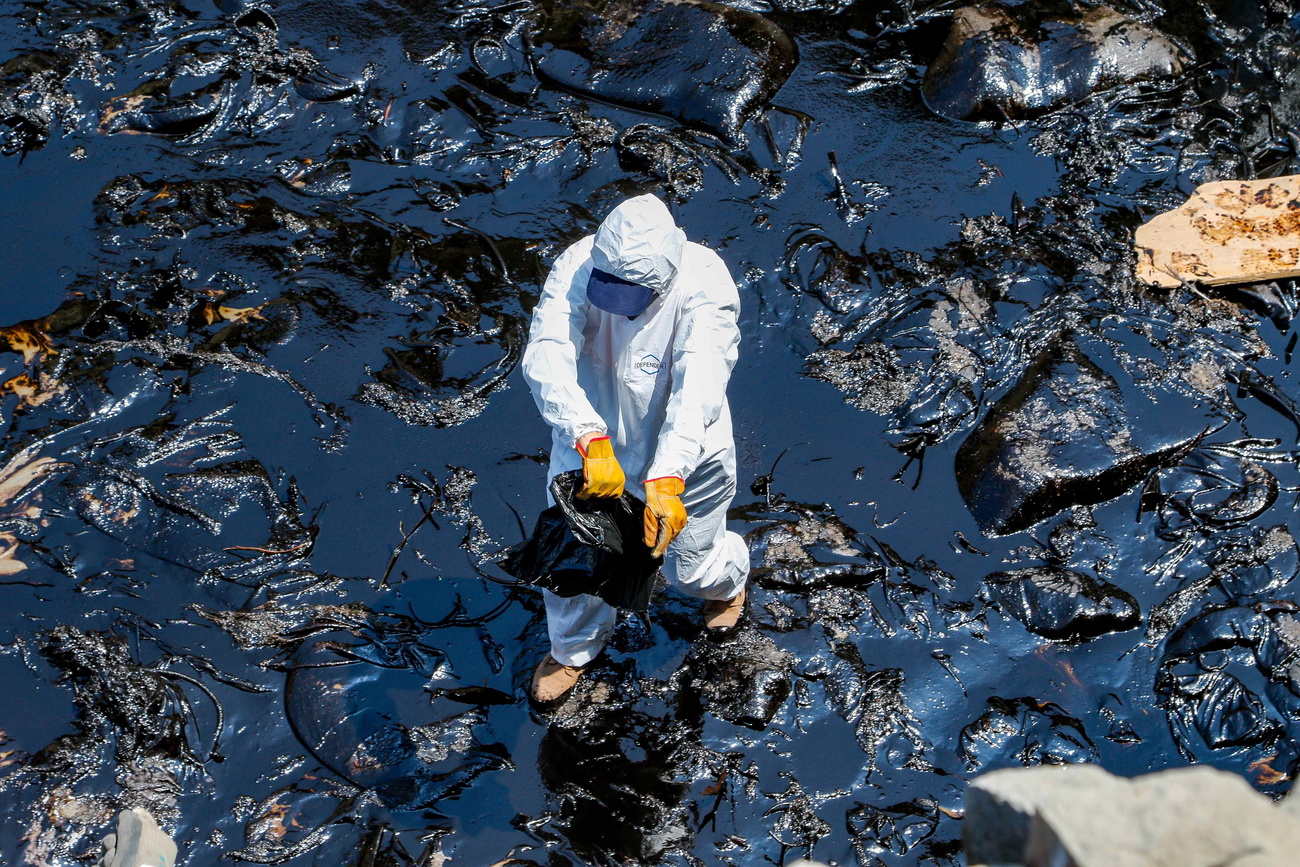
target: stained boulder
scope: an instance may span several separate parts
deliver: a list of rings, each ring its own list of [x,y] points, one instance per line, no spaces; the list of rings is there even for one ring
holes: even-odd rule
[[[1206,432],[1206,428],[1189,429],[1175,421],[1194,412],[1181,404],[1174,413],[1165,404],[1187,400],[1169,391],[1161,396],[1161,404],[1136,388],[1123,388],[1068,336],[1043,349],[1011,390],[994,405],[957,451],[956,471],[959,490],[981,529],[988,535],[1004,535],[1024,530],[1071,506],[1102,503],[1127,491],[1157,467],[1176,464]]]
[[[583,0],[573,3],[548,2],[541,2],[531,35],[537,73],[555,85],[623,106],[672,117],[687,125],[714,133],[734,144],[744,143],[744,124],[758,113],[786,81],[797,62],[796,45],[780,27],[757,13],[701,0]]]
[[[1177,46],[1162,34],[1101,5],[1081,15],[1033,15],[1026,4],[1014,8],[1000,5],[962,7],[955,12],[948,37],[924,76],[923,91],[927,104],[941,116],[964,120],[1002,120],[1032,117],[1079,100],[1100,89],[1141,80],[1180,74],[1187,58]]]
[[[1050,639],[1085,640],[1112,632],[1128,630],[1140,626],[1141,614],[1136,600],[1121,588],[1070,570],[1049,565],[995,573],[986,578],[984,584],[987,598],[1006,615],[1022,623],[1030,632]]]

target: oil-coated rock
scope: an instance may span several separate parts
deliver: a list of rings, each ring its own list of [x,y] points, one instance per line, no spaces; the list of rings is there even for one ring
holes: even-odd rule
[[[741,128],[761,110],[786,81],[798,60],[794,43],[778,25],[755,13],[701,0],[670,2],[635,0],[594,0],[573,4],[543,3],[532,38],[537,49],[536,70],[554,84],[614,103],[672,117],[689,126],[704,129],[737,144],[745,138]]]
[[[1184,55],[1167,37],[1106,7],[1096,7],[1079,17],[1044,17],[1037,21],[1021,7],[994,5],[983,7],[963,7],[955,12],[948,38],[926,73],[923,88],[927,104],[941,116],[966,120],[1004,120],[1031,117],[1084,98],[1099,89],[1144,79],[1175,75],[1183,69]]]

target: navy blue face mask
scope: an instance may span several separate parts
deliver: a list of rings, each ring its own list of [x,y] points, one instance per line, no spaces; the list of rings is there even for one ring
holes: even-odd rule
[[[626,280],[604,271],[593,268],[587,287],[587,297],[592,304],[607,312],[634,318],[645,311],[657,296],[653,290],[639,284]]]

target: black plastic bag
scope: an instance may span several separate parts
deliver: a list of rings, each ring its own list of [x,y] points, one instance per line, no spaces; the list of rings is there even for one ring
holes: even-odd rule
[[[643,539],[644,502],[626,491],[620,498],[574,499],[574,493],[583,480],[580,470],[556,475],[550,489],[556,504],[541,513],[531,538],[511,548],[498,565],[520,582],[544,588],[565,597],[589,593],[616,607],[643,613],[647,611],[655,577],[663,558],[652,556]]]

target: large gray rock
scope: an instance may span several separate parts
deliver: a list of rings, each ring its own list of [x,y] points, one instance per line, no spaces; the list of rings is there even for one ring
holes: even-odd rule
[[[1174,769],[1129,780],[1111,775],[1097,767],[1084,765],[1000,770],[975,779],[968,791],[963,835],[969,863],[1006,862],[1036,867],[1275,867],[1294,863],[1300,849],[1300,822],[1259,793],[1237,775],[1205,766]]]
[[[1021,861],[1025,853],[1034,816],[1041,805],[1050,802],[1070,803],[1077,793],[1086,790],[1101,794],[1109,790],[1116,790],[1125,782],[1092,764],[1062,766],[1046,765],[1030,768],[1013,768],[994,771],[975,778],[967,790],[963,828],[963,841],[968,863],[1015,863]]]
[[[1299,794],[1294,787],[1288,793],[1286,797],[1280,802],[1281,809],[1295,820],[1300,823],[1300,792]]]

